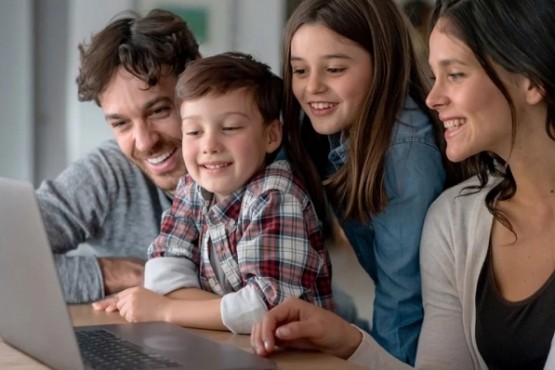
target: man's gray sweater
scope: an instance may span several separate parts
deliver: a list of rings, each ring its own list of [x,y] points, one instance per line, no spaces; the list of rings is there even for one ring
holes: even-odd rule
[[[53,181],[44,181],[36,191],[46,230],[54,255],[67,303],[81,303],[95,301],[104,298],[104,284],[96,257],[135,257],[146,260],[148,246],[159,233],[162,212],[171,206],[171,197],[157,187],[145,174],[122,153],[115,141],[110,140],[72,164]],[[74,250],[82,243],[86,243],[93,248],[95,256],[67,256],[67,252]]]

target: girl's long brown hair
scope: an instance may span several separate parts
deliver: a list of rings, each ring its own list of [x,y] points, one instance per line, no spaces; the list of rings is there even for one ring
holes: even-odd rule
[[[304,177],[320,216],[325,219],[325,195],[320,174],[325,170],[320,165],[330,149],[327,137],[316,133],[309,124],[301,124],[301,107],[292,92],[292,70],[290,62],[291,40],[296,31],[305,24],[320,24],[340,35],[353,41],[370,53],[373,66],[373,76],[370,88],[365,97],[360,111],[348,132],[349,145],[347,162],[337,171],[324,181],[329,194],[335,204],[341,204],[343,217],[363,221],[383,211],[388,202],[384,184],[384,170],[385,156],[390,144],[394,125],[407,97],[411,96],[420,108],[426,111],[425,100],[429,88],[422,65],[418,60],[411,41],[411,29],[407,19],[392,0],[303,0],[292,14],[285,29],[283,47],[284,115],[285,133],[289,135],[291,144],[288,150],[294,165]],[[436,125],[436,133],[441,129]],[[437,120],[430,118],[437,124]]]

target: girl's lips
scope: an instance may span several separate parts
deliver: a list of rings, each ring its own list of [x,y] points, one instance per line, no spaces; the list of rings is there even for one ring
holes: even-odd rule
[[[335,111],[338,104],[336,103],[328,103],[318,102],[316,103],[310,103],[309,102],[308,107],[312,115],[316,116],[314,117],[323,116],[329,114]]]

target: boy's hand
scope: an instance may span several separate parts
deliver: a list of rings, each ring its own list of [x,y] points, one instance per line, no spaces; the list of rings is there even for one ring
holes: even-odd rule
[[[117,305],[117,296],[110,296],[99,301],[95,302],[92,303],[92,307],[96,310],[102,310],[108,312],[113,312],[118,310]]]
[[[134,287],[123,291],[117,294],[117,302],[116,306],[119,311],[121,316],[129,322],[163,321],[165,308],[170,299],[154,292],[143,287]]]

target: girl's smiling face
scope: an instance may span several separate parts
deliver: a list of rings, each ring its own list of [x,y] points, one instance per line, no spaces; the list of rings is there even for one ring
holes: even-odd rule
[[[372,78],[372,62],[371,55],[361,46],[318,23],[302,25],[294,34],[291,41],[291,49],[292,87],[294,95],[310,119],[315,131],[321,134],[328,135],[340,132],[349,129],[354,122],[370,89]]]

